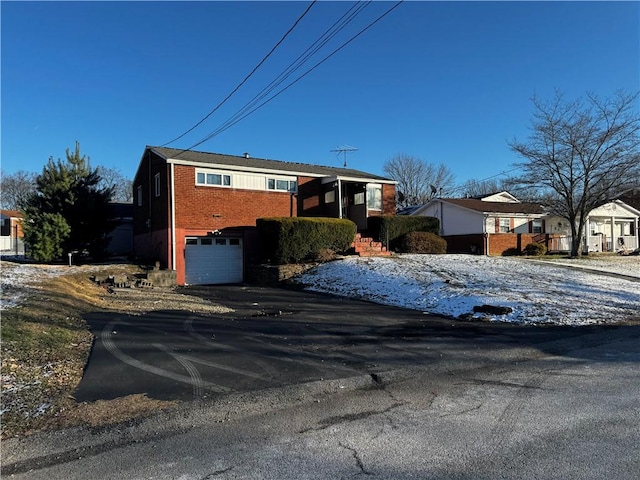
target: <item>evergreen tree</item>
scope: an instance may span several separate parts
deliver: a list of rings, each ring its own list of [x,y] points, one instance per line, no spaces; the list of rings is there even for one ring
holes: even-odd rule
[[[36,180],[36,190],[27,200],[23,209],[25,242],[29,245],[31,254],[36,260],[49,261],[63,256],[65,252],[86,251],[95,259],[103,257],[108,240],[108,233],[115,227],[108,217],[108,204],[113,194],[113,189],[99,186],[101,179],[96,169],[91,168],[89,159],[80,153],[80,144],[76,142],[75,152],[66,151],[66,162],[50,159]]]

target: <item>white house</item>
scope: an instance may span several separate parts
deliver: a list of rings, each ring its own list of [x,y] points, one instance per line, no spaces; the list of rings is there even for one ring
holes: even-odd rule
[[[588,214],[585,224],[584,240],[583,245],[584,251],[594,252],[633,251],[639,247],[639,225],[640,211],[639,211],[620,200],[614,200],[593,210]],[[547,221],[549,233],[556,233],[565,238],[571,235],[569,223],[565,219],[550,216]],[[560,251],[566,249],[559,247]]]

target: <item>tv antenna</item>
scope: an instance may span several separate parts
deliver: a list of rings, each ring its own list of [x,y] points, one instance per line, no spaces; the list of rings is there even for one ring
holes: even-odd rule
[[[347,167],[347,154],[358,150],[358,148],[352,146],[346,145],[341,145],[336,148],[337,149],[329,150],[332,152],[336,152],[338,157],[342,152],[344,161],[343,165],[343,169]]]

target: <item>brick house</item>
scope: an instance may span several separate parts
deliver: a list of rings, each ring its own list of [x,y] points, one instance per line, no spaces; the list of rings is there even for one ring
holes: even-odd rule
[[[440,235],[447,240],[448,253],[474,253],[490,255],[500,255],[512,248],[521,249],[530,242],[543,240],[546,229],[545,220],[546,213],[542,206],[536,203],[522,202],[507,192],[500,192],[482,197],[456,199],[436,198],[415,210],[410,214],[435,217],[440,220],[441,231]]]
[[[301,216],[347,218],[353,221],[359,230],[366,230],[368,216],[395,213],[395,181],[356,170],[253,158],[248,155],[237,156],[149,146],[144,150],[134,181],[133,243],[134,255],[146,261],[159,262],[162,269],[176,270],[177,284],[234,283],[243,281],[245,268],[255,261],[257,249],[256,219],[266,217],[292,217]]]
[[[490,255],[501,255],[513,249],[520,251],[528,244],[533,242],[542,243],[552,252],[570,252],[571,230],[567,220],[550,214],[538,203],[522,202],[507,192],[500,192],[494,194],[476,198],[451,199],[437,198],[414,210],[410,214],[436,217],[440,220],[441,230],[440,234],[448,241],[448,253],[476,253]],[[583,248],[585,252],[612,252],[618,249],[633,250],[639,247],[639,234],[638,229],[640,212],[620,200],[613,200],[591,211],[585,221],[586,229],[583,240]]]

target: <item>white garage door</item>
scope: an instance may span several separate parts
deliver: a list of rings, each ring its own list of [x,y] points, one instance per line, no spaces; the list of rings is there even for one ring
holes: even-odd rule
[[[222,237],[187,237],[185,247],[185,280],[187,285],[208,284],[238,283],[243,281],[243,255],[242,240],[238,238]]]

